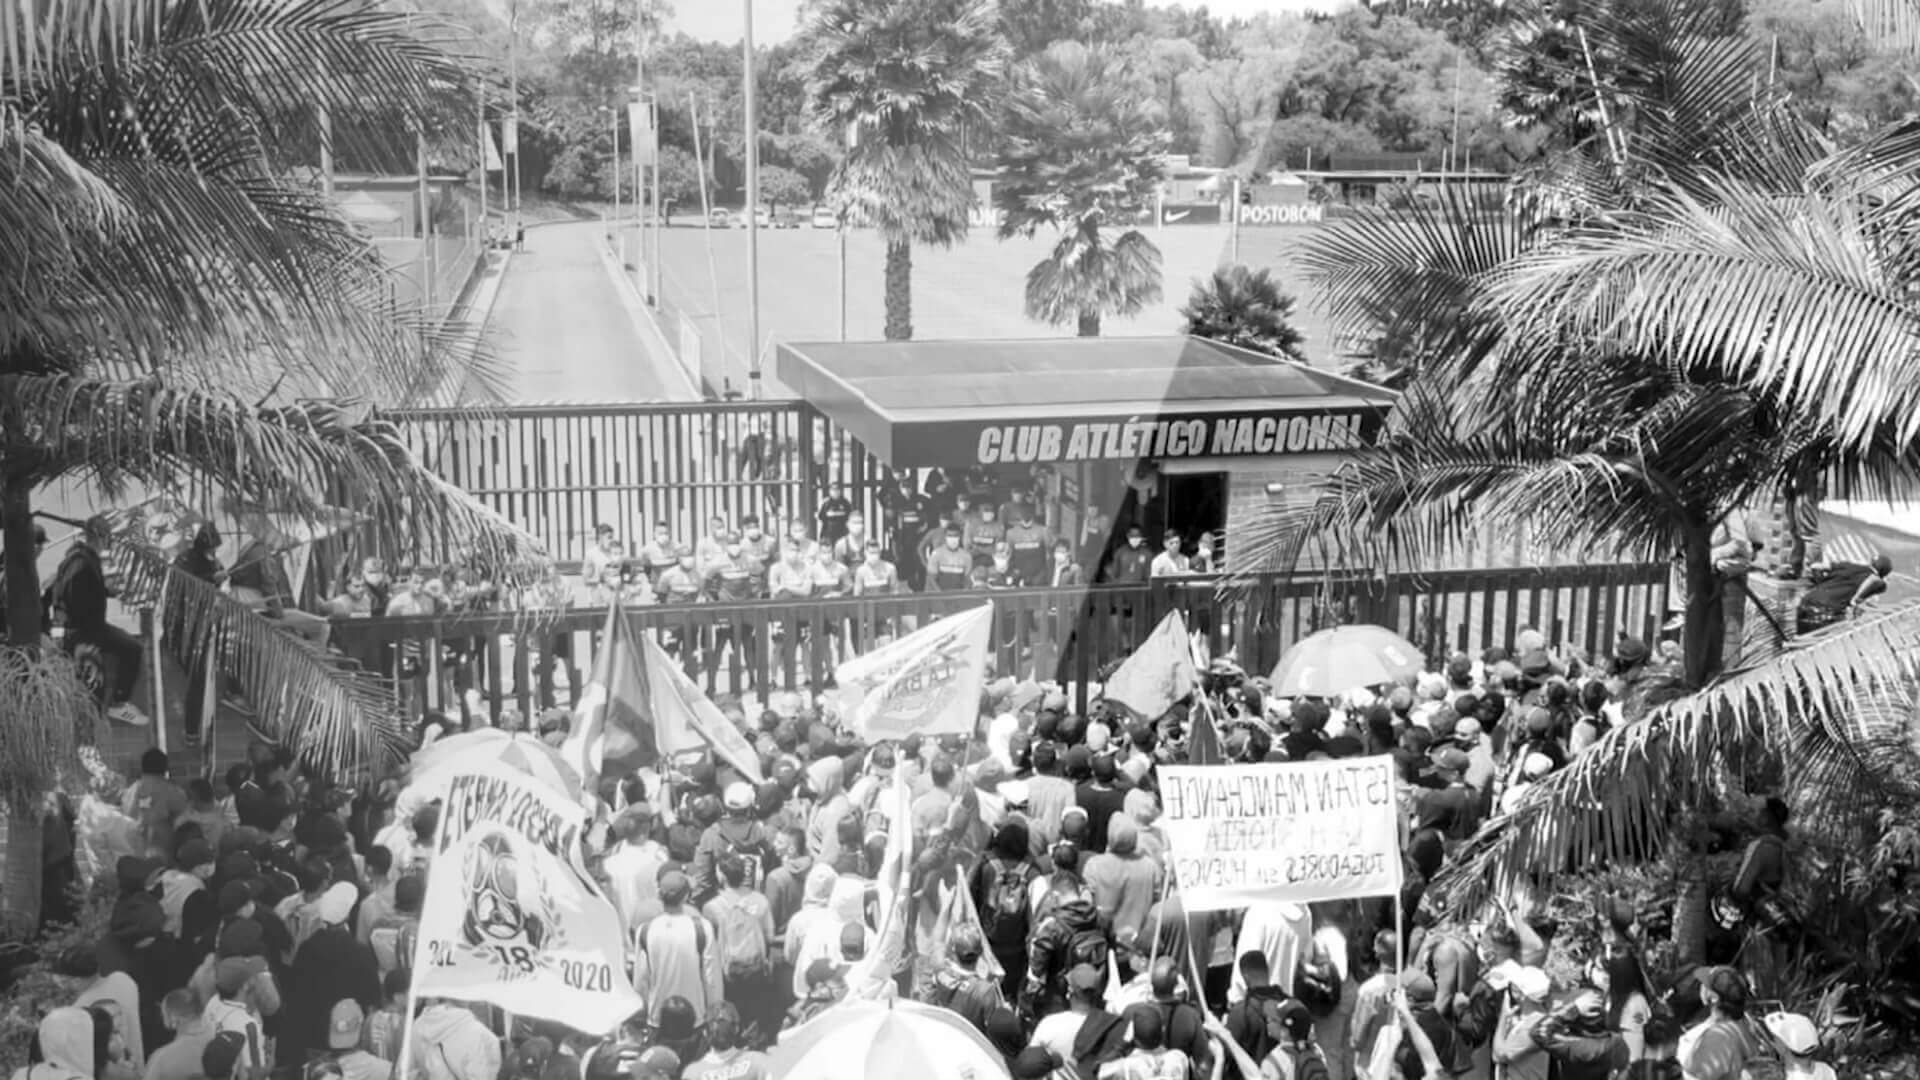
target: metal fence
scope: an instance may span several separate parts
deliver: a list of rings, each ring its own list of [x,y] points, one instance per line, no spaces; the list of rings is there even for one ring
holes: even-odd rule
[[[1130,654],[1168,611],[1178,608],[1217,656],[1232,656],[1250,672],[1270,671],[1285,648],[1317,629],[1344,622],[1376,623],[1396,629],[1421,646],[1435,665],[1450,650],[1508,646],[1523,627],[1539,628],[1553,642],[1604,654],[1623,633],[1653,640],[1665,609],[1668,569],[1664,563],[1445,571],[1330,582],[1326,579],[1267,576],[1230,590],[1210,578],[1132,586],[901,595],[876,598],[659,606],[628,609],[636,627],[671,644],[690,675],[714,693],[825,686],[836,663],[860,650],[991,598],[996,605],[995,668],[1004,674],[1059,680],[1082,708],[1106,667]],[[608,613],[600,607],[535,618],[515,613],[336,620],[333,639],[337,648],[395,679],[412,711],[447,708],[473,689],[494,704],[512,703],[526,716],[540,707],[575,704]]]
[[[516,406],[483,414],[460,410],[409,410],[392,414],[422,464],[538,538],[562,564],[576,563],[599,522],[611,525],[630,552],[649,537],[654,524],[665,522],[680,539],[706,534],[709,519],[720,517],[733,524],[746,514],[759,515],[773,530],[798,517],[811,525],[827,484],[843,483],[855,505],[872,516],[878,509],[871,500],[884,469],[858,442],[800,401],[590,406]]]

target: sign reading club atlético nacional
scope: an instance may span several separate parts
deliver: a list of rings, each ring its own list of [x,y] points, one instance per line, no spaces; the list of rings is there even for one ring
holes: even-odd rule
[[[975,426],[970,446],[943,459],[949,463],[964,458],[983,465],[1154,459],[1288,455],[1344,452],[1369,444],[1377,437],[1383,414],[1381,410],[1237,413],[1061,423],[1018,423]]]

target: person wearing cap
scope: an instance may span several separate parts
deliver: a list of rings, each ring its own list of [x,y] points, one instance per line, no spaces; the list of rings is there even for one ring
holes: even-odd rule
[[[658,1024],[661,1007],[668,998],[684,998],[694,1009],[696,1023],[702,1023],[712,1005],[724,999],[720,950],[717,946],[717,930],[690,903],[692,880],[678,869],[667,869],[659,879],[659,897],[663,910],[635,932],[632,965],[633,985],[649,1008],[648,1021]]]
[[[703,831],[699,840],[692,867],[693,898],[695,905],[703,905],[720,893],[721,885],[717,871],[717,862],[722,856],[732,855],[744,860],[748,888],[758,888],[767,867],[772,861],[772,845],[767,828],[753,815],[758,800],[754,787],[743,781],[737,781],[727,785],[723,793],[723,817]]]
[[[1701,1004],[1708,1009],[1707,1017],[1681,1035],[1677,1058],[1688,1080],[1739,1080],[1750,1060],[1757,1056],[1758,1050],[1750,1036],[1747,1015],[1750,992],[1745,978],[1733,968],[1717,967],[1697,974]]]
[[[663,1046],[653,1046],[641,1051],[634,1061],[628,1074],[632,1080],[681,1080],[681,1058],[673,1049]],[[759,1075],[764,1080],[765,1073]]]
[[[350,917],[359,900],[358,888],[350,882],[335,882],[325,890],[316,906],[317,929],[298,948],[288,974],[286,1016],[280,1032],[280,1046],[286,1062],[304,1061],[307,1051],[317,1051],[328,1045],[328,1028],[336,1004],[346,998],[360,1003],[363,1008],[376,1007],[380,1000],[380,967],[372,948],[356,940],[350,929]]]
[[[504,1059],[500,1042],[467,1004],[438,998],[430,998],[414,1022],[409,1062],[402,1071],[429,1080],[497,1080]]]
[[[1507,1080],[1549,1080],[1551,1060],[1544,1049],[1533,1039],[1533,1032],[1547,1016],[1552,987],[1550,978],[1538,967],[1516,967],[1503,981],[1505,998],[1504,1005],[1492,1043],[1492,1059]]]
[[[707,1054],[686,1066],[679,1080],[770,1080],[771,1073],[767,1055],[748,1047],[742,1017],[732,1004],[722,1001],[715,1008],[707,1023],[707,1034],[710,1048]]]
[[[1555,1074],[1563,1080],[1604,1080],[1629,1064],[1630,1056],[1626,1042],[1619,1032],[1608,1029],[1605,1000],[1598,990],[1586,988],[1538,1021],[1530,1037],[1550,1058]],[[1740,1072],[1736,1070],[1715,1080],[1735,1080]]]
[[[165,930],[184,943],[205,943],[209,949],[212,943],[209,939],[218,925],[218,899],[205,887],[215,870],[215,857],[212,847],[203,839],[194,837],[182,842],[174,856],[175,867],[161,870],[158,880],[160,906],[165,916]]]
[[[787,1027],[793,1027],[805,1023],[837,1005],[844,999],[848,988],[843,980],[848,966],[829,957],[811,959],[798,973],[802,988],[787,1016]]]
[[[270,995],[271,1013],[278,1009],[280,1002],[266,961],[258,956],[229,956],[217,961],[214,967],[214,993],[203,1012],[203,1018],[214,1035],[214,1045],[221,1043],[225,1035],[239,1036],[243,1063],[248,1069],[264,1069],[269,1063],[262,1010],[254,1005],[264,994]],[[211,1044],[207,1052],[214,1052]]]
[[[1779,1052],[1786,1080],[1837,1080],[1832,1065],[1816,1060],[1813,1055],[1822,1047],[1819,1033],[1813,1021],[1805,1015],[1781,1011],[1763,1017],[1762,1024]]]
[[[1048,1051],[1063,1061],[1078,1067],[1082,1062],[1111,1060],[1124,1052],[1126,1029],[1123,1018],[1105,1010],[1101,1003],[1107,974],[1088,964],[1074,966],[1066,975],[1066,1008],[1041,1015],[1028,1044]]]
[[[350,998],[337,1001],[330,1011],[327,1034],[326,1053],[315,1060],[330,1061],[339,1068],[343,1080],[390,1080],[393,1074],[393,1064],[363,1049],[366,1014],[361,1004]]]

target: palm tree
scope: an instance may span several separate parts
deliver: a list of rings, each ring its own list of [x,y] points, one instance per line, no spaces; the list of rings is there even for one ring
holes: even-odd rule
[[[1025,306],[1028,317],[1054,325],[1076,322],[1080,337],[1098,336],[1103,316],[1132,316],[1162,296],[1161,256],[1156,246],[1132,224],[1152,209],[1168,138],[1154,110],[1152,92],[1114,53],[1073,42],[1058,42],[1019,68],[1000,132],[1002,147],[994,192],[995,206],[1005,214],[999,235],[1031,237],[1044,228],[1059,232],[1059,240],[1046,259],[1032,267],[1026,279]]]
[[[0,27],[0,269],[0,529],[4,530],[9,699],[39,704],[8,712],[9,763],[0,778],[17,827],[53,777],[72,770],[76,697],[45,691],[48,680],[71,682],[71,666],[44,656],[32,538],[35,493],[55,481],[79,485],[109,503],[146,491],[178,493],[203,506],[222,495],[316,522],[347,504],[366,516],[364,543],[399,558],[473,558],[507,579],[529,572],[540,555],[533,541],[415,463],[397,432],[366,404],[448,402],[493,378],[477,338],[391,304],[379,252],[317,193],[272,164],[310,135],[313,115],[324,109],[363,161],[410,155],[412,134],[381,122],[398,114],[417,130],[446,109],[470,117],[464,59],[394,15],[348,0],[290,5],[271,0],[116,0],[98,4],[8,6]],[[401,732],[394,693],[380,678],[285,634],[211,586],[173,570],[160,552],[133,542],[120,547],[126,601],[165,607],[180,632],[171,643],[189,664],[211,648],[260,711],[260,726],[314,765],[337,773],[393,754]],[[27,901],[9,885],[10,911]]]
[[[1237,264],[1216,269],[1208,279],[1195,282],[1191,295],[1181,311],[1184,321],[1183,333],[1298,362],[1306,362],[1303,334],[1293,324],[1296,300],[1282,290],[1267,268],[1253,269]]]
[[[830,180],[829,195],[848,217],[877,227],[886,244],[885,281],[886,339],[911,339],[912,249],[917,243],[948,247],[965,238],[975,201],[970,141],[990,124],[1009,55],[991,0],[829,0],[813,16],[806,34],[814,59],[808,90],[816,122],[834,137],[846,136],[850,147]]]
[[[1599,134],[1539,170],[1517,191],[1515,221],[1487,226],[1457,203],[1413,228],[1368,216],[1331,227],[1304,260],[1335,314],[1428,344],[1429,365],[1413,382],[1383,441],[1338,472],[1314,507],[1270,516],[1256,541],[1282,564],[1317,544],[1352,562],[1421,560],[1443,554],[1487,526],[1525,527],[1558,550],[1679,557],[1688,583],[1683,676],[1673,688],[1641,698],[1635,719],[1486,830],[1447,884],[1461,894],[1610,861],[1636,860],[1665,845],[1676,814],[1733,784],[1728,762],[1767,755],[1786,762],[1799,798],[1849,797],[1908,784],[1916,766],[1914,668],[1920,610],[1907,609],[1723,669],[1720,582],[1711,557],[1713,530],[1735,509],[1817,473],[1838,497],[1889,498],[1920,473],[1920,418],[1907,399],[1920,376],[1920,266],[1913,239],[1919,218],[1920,128],[1910,123],[1841,156],[1825,156],[1782,100],[1756,89],[1760,58],[1745,41],[1718,32],[1719,5],[1664,0],[1615,19],[1600,13],[1576,25],[1578,69],[1603,56],[1615,75],[1596,87],[1576,70],[1552,78],[1582,90]]]

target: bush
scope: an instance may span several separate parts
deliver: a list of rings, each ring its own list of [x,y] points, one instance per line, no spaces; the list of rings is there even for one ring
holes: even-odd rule
[[[0,1076],[9,1076],[27,1063],[31,1043],[40,1020],[51,1009],[67,1005],[91,982],[89,978],[61,974],[61,959],[73,950],[90,950],[106,936],[115,899],[111,880],[98,883],[88,894],[78,897],[76,922],[55,927],[35,942],[14,942],[12,948],[32,950],[35,959],[16,969],[0,994]]]

